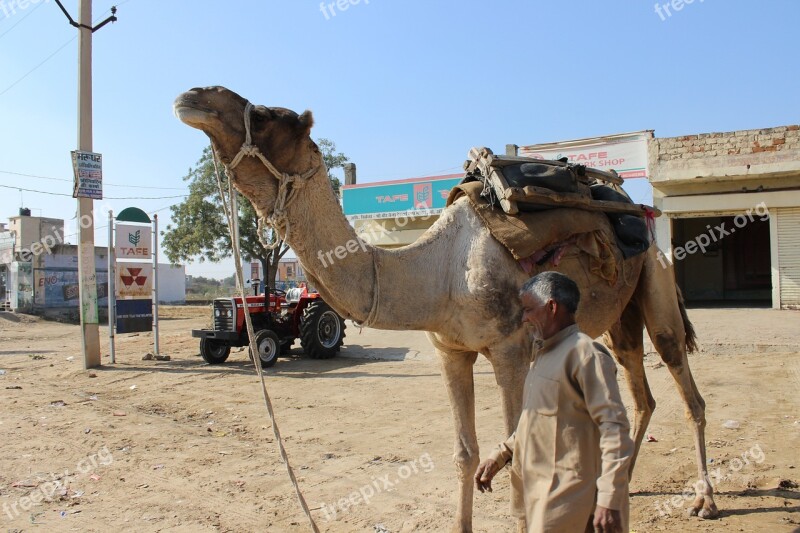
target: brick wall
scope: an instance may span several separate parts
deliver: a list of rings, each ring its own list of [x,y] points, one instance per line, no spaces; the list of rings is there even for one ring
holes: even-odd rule
[[[763,129],[716,133],[708,133],[668,138],[657,138],[653,140],[658,146],[658,161],[663,162],[675,160],[686,160],[745,154],[753,154],[763,152],[778,152],[790,150],[800,150],[800,125],[795,125]]]

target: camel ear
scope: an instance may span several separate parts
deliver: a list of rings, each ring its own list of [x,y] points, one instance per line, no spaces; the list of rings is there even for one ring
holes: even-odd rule
[[[299,116],[298,120],[301,127],[307,135],[310,131],[313,127],[314,121],[312,113],[310,110],[306,110]]]

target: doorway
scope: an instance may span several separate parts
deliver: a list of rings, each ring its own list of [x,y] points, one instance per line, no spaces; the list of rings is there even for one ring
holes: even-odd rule
[[[770,306],[772,295],[769,221],[755,217],[752,221],[744,217],[721,217],[682,218],[673,220],[673,257],[677,281],[687,302],[696,305],[723,305]]]

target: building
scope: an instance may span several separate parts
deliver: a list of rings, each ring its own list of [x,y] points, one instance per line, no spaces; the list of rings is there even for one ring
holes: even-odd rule
[[[18,216],[10,217],[8,225],[3,224],[0,230],[0,282],[3,286],[0,290],[0,309],[24,311],[32,311],[34,306],[34,281],[33,273],[34,261],[43,253],[50,251],[52,247],[64,241],[64,220],[30,216],[30,209],[21,208]]]
[[[422,234],[438,219],[445,206],[449,191],[462,180],[463,174],[446,175],[360,184],[351,183],[342,186],[342,202],[345,215],[355,229],[360,238],[371,244],[387,248],[395,248],[413,243]]]
[[[7,288],[9,275],[8,266],[12,260],[13,254],[14,238],[8,230],[6,223],[0,223],[0,311],[4,311],[10,309],[9,297]]]
[[[677,281],[687,301],[696,305],[769,305],[775,308],[800,308],[800,126],[783,126],[774,128],[658,138],[650,130],[593,138],[524,146],[506,145],[506,155],[553,159],[566,157],[572,162],[606,170],[615,169],[626,181],[626,189],[637,188],[640,193],[634,201],[652,202],[664,215],[656,219],[656,241],[664,253],[663,260],[673,260]],[[342,189],[342,209],[360,237],[375,245],[390,248],[411,244],[439,217],[450,189],[461,180],[462,174],[362,184],[355,184],[355,169],[346,169],[347,183]]]
[[[675,264],[676,277],[688,302],[739,303],[747,305],[770,305],[774,308],[800,308],[800,125],[654,139],[650,145],[649,160],[655,205],[665,214],[656,221],[657,242]]]
[[[302,282],[306,281],[305,273],[302,266],[297,258],[288,258],[284,257],[279,260],[278,269],[276,276],[276,282]]]
[[[0,228],[0,293],[2,308],[8,310],[71,318],[77,318],[79,309],[78,270],[78,250],[76,245],[64,244],[64,220],[29,216],[29,210],[21,210],[20,216],[9,218],[8,228]],[[159,300],[163,303],[185,303],[185,269],[183,265],[158,264],[158,280]],[[108,247],[95,247],[95,258],[99,310],[101,317],[106,315],[108,303]]]

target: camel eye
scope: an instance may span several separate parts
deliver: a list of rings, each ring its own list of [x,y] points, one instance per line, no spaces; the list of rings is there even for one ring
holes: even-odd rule
[[[252,121],[255,123],[260,125],[269,120],[270,116],[270,111],[266,108],[261,107],[259,108],[255,108],[252,113]]]

